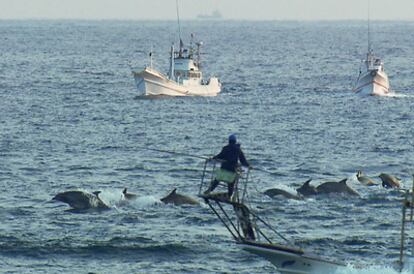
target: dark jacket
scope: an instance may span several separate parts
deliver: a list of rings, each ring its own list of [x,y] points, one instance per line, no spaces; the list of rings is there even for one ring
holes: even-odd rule
[[[217,155],[213,157],[214,159],[223,160],[221,167],[222,168],[229,171],[235,172],[237,167],[238,162],[240,159],[241,164],[244,166],[248,167],[249,165],[245,158],[245,157],[240,147],[240,144],[234,144],[230,143],[222,148],[222,151]]]

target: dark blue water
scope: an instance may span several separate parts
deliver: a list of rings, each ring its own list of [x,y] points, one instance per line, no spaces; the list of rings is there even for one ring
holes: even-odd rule
[[[414,50],[414,22],[376,22],[372,23],[373,49],[383,59],[392,87],[399,95],[385,98],[357,98],[351,91],[366,49],[366,24],[362,22],[183,22],[183,35],[187,38],[191,32],[204,41],[204,72],[219,76],[223,85],[223,92],[216,98],[184,98],[145,100],[137,98],[130,67],[141,68],[148,63],[147,53],[153,46],[156,68],[167,72],[169,44],[177,39],[176,22],[68,21],[0,21],[0,270],[7,273],[278,273],[269,262],[239,249],[224,228],[206,207],[180,207],[161,204],[156,201],[177,186],[180,193],[196,196],[203,164],[201,159],[140,149],[145,146],[209,156],[217,153],[230,133],[236,133],[252,165],[273,173],[253,172],[251,194],[256,209],[283,234],[306,248],[362,268],[357,270],[350,266],[347,273],[396,273],[387,268],[398,259],[401,212],[401,193],[378,188],[368,189],[358,185],[354,175],[359,168],[372,177],[384,172],[401,177],[406,188],[412,183],[414,80],[413,76]],[[55,194],[69,189],[102,190],[107,202],[118,199],[124,186],[141,197],[125,206],[102,212],[73,213],[66,211],[68,205],[50,202]],[[334,196],[301,201],[273,200],[263,195],[263,191],[272,187],[293,189],[310,177],[315,185],[328,180],[339,180],[350,176],[349,184],[361,193],[361,198]]]

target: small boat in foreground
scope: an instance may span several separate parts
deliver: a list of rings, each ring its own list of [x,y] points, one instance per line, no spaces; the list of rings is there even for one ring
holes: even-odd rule
[[[174,51],[174,47],[172,44],[170,55],[170,67],[168,75],[165,75],[153,68],[152,63],[152,53],[150,53],[150,66],[139,72],[133,72],[136,85],[140,93],[139,95],[160,96],[216,96],[221,90],[221,84],[217,77],[212,77],[207,81],[203,80],[202,72],[200,69],[200,49],[202,42],[196,43],[196,48],[193,48],[193,42],[191,41],[189,49],[185,48],[182,41],[180,39],[180,47],[178,51]]]
[[[297,246],[282,235],[245,205],[247,201],[247,189],[249,174],[238,173],[236,177],[234,192],[233,197],[228,197],[226,192],[218,192],[210,193],[204,190],[209,189],[210,180],[204,178],[215,178],[213,174],[210,177],[209,171],[215,175],[215,164],[210,168],[207,160],[204,166],[204,170],[202,180],[199,191],[199,197],[203,198],[211,210],[219,219],[233,237],[236,243],[243,249],[254,254],[266,259],[276,267],[278,271],[284,274],[309,274],[334,273],[338,270],[347,267],[344,263],[338,262],[320,257]],[[284,243],[277,243],[272,239],[277,235]]]

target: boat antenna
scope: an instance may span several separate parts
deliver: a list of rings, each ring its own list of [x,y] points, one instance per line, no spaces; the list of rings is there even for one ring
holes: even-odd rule
[[[150,61],[150,67],[152,70],[153,64],[153,47],[151,44],[151,49],[149,53]]]
[[[178,25],[179,39],[181,43],[181,27],[180,22],[179,9],[179,5],[178,0],[176,0],[176,5],[177,21]]]
[[[372,50],[371,46],[371,42],[370,27],[370,0],[368,0],[368,26],[367,25],[368,29],[368,51],[370,54]]]

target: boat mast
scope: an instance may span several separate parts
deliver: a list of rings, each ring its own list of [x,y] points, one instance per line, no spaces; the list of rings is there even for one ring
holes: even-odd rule
[[[173,80],[174,76],[174,45],[173,43],[171,47],[170,58],[170,64],[169,79]]]
[[[200,69],[201,65],[201,47],[203,43],[204,42],[199,41],[201,42],[198,42],[196,43],[197,47],[197,65]]]
[[[370,27],[370,0],[368,0],[368,23],[367,21],[368,27],[368,53],[371,53],[372,52],[371,43]]]
[[[152,59],[153,55],[153,47],[151,44],[151,49],[149,54],[150,60],[150,67],[152,70],[153,64],[153,57]]]
[[[179,9],[179,5],[178,0],[176,0],[176,9],[177,17],[178,29],[180,45],[179,54],[180,58],[182,56],[183,48],[183,44],[181,36],[181,27],[180,22]]]

